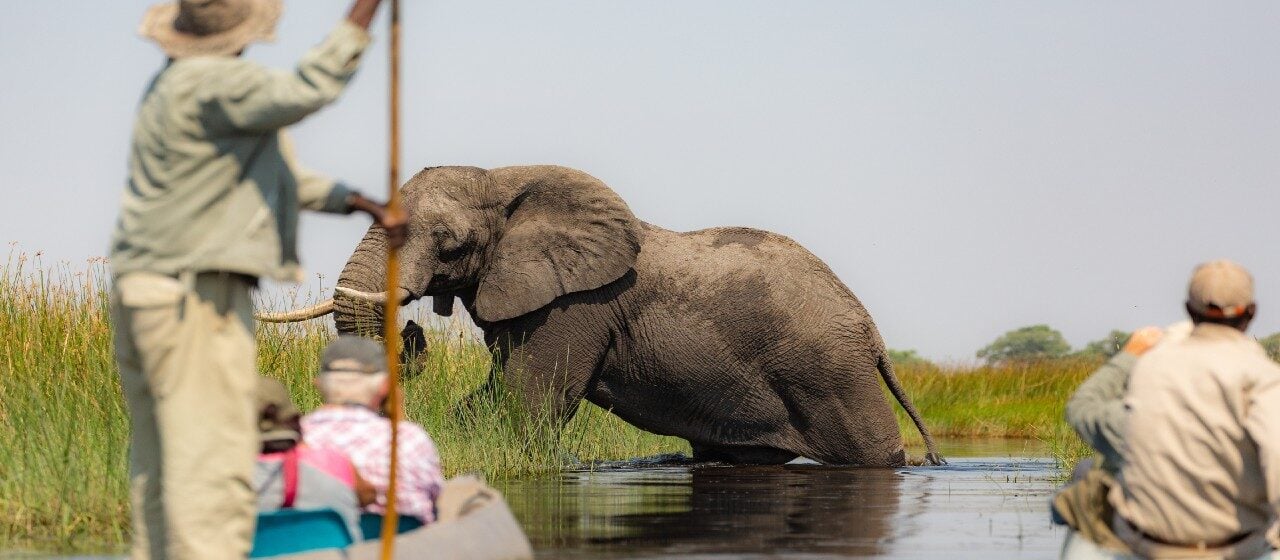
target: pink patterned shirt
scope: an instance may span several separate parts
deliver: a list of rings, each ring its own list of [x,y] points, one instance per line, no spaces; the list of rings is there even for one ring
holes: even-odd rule
[[[390,421],[371,410],[363,407],[330,405],[321,407],[303,417],[301,426],[305,441],[308,445],[336,450],[347,455],[363,478],[378,490],[378,501],[365,507],[366,512],[384,513],[390,466]],[[397,494],[397,509],[400,514],[415,516],[427,524],[434,520],[434,501],[438,496],[444,480],[441,473],[440,460],[433,441],[419,425],[408,421],[401,421],[399,431],[399,464]]]

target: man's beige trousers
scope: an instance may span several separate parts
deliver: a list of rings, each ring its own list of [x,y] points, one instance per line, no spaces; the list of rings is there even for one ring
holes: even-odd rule
[[[251,293],[254,281],[246,276],[205,272],[182,280],[150,273],[131,273],[115,279],[111,301],[115,351],[131,418],[130,475],[133,529],[133,560],[243,559],[251,548],[255,517],[255,498],[251,485],[252,470],[259,447],[252,394],[256,379]]]

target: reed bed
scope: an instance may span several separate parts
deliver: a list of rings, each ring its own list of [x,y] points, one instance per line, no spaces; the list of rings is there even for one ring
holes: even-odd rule
[[[66,552],[122,550],[128,539],[127,462],[128,418],[113,360],[105,262],[92,260],[83,271],[64,266],[48,268],[23,255],[11,255],[0,272],[0,550],[31,549]],[[429,351],[408,365],[404,382],[406,415],[426,428],[438,445],[447,475],[476,471],[492,479],[539,476],[606,460],[689,452],[687,442],[638,430],[598,407],[584,403],[568,426],[537,425],[516,400],[499,394],[460,412],[456,404],[482,384],[489,374],[490,354],[465,325],[434,322],[420,315],[414,319],[428,326]],[[936,436],[1040,438],[1048,442],[1067,467],[1083,449],[1061,422],[1063,401],[1095,364],[1054,362],[1010,367],[974,368],[906,365],[899,370],[902,381]],[[334,335],[324,321],[286,325],[260,325],[257,332],[259,371],[282,380],[303,412],[320,405],[312,380],[322,350]],[[924,454],[918,435],[903,414],[903,433],[915,457]]]
[[[95,261],[84,271],[42,268],[27,256],[11,256],[0,274],[0,550],[120,551],[128,539],[127,466],[128,417],[114,364],[105,262]],[[421,423],[436,441],[447,476],[474,471],[492,479],[541,475],[605,460],[690,452],[685,440],[655,435],[632,427],[606,411],[585,403],[567,426],[536,425],[517,400],[501,394],[476,400],[472,408],[456,413],[457,402],[483,384],[490,371],[490,354],[464,327],[438,324],[428,332],[429,351],[409,363],[403,385],[408,419]],[[319,321],[289,325],[260,325],[257,332],[259,372],[283,380],[301,410],[309,411],[321,403],[312,381],[323,349],[335,334]]]
[[[897,373],[904,388],[924,417],[933,437],[986,438],[1029,438],[1044,441],[1062,471],[1067,472],[1078,460],[1092,453],[1064,421],[1066,401],[1076,387],[1101,364],[1097,359],[1064,358],[1060,359],[987,366],[957,365],[936,365],[925,362],[915,362],[897,366]],[[901,429],[909,449],[923,454],[923,443],[913,424],[900,408],[896,408]]]

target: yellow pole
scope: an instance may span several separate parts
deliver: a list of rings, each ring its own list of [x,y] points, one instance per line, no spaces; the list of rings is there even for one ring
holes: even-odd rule
[[[392,295],[398,293],[398,249],[388,246],[384,316],[384,338],[387,356],[387,368],[389,384],[388,404],[391,426],[390,470],[386,498],[386,507],[381,536],[381,560],[392,560],[394,556],[394,546],[398,523],[398,514],[396,506],[396,490],[398,479],[398,428],[403,414],[399,380],[399,336],[396,330],[399,301]],[[391,0],[390,44],[389,49],[390,104],[389,151],[389,191],[387,207],[389,213],[398,214],[402,211],[399,190],[400,147],[399,110],[400,0]]]

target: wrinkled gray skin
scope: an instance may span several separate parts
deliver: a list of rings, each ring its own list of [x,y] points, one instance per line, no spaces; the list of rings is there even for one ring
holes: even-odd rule
[[[681,234],[639,221],[614,191],[582,171],[553,166],[495,168],[445,167],[424,169],[401,188],[411,215],[408,239],[401,253],[401,285],[416,298],[432,296],[436,313],[449,314],[457,297],[483,331],[504,379],[491,376],[488,387],[504,381],[531,402],[550,402],[550,413],[569,419],[583,397],[647,431],[689,439],[697,459],[750,463],[781,463],[802,455],[827,464],[902,466],[905,449],[892,411],[879,383],[882,376],[927,441],[930,461],[940,460],[929,434],[894,376],[882,339],[864,307],[822,261],[785,236],[747,228],[715,228]],[[383,233],[375,226],[366,234],[342,272],[337,285],[371,293],[385,290]],[[374,306],[339,295],[335,300],[335,322],[341,333],[381,324]]]

